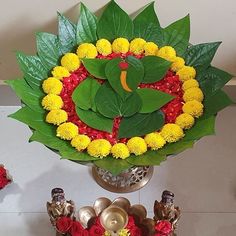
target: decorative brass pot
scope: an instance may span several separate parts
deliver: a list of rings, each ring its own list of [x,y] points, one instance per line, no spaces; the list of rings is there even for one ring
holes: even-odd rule
[[[149,181],[151,178],[153,174],[153,170],[154,170],[153,166],[135,166],[130,168],[115,176],[110,172],[96,166],[93,166],[92,169],[93,176],[95,180],[100,186],[109,191],[119,193],[124,193],[136,191],[141,188],[145,186]]]

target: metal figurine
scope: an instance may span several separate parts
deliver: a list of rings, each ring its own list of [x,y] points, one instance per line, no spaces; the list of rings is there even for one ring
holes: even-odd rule
[[[179,207],[175,206],[174,203],[174,193],[166,190],[162,192],[162,198],[160,202],[159,202],[156,200],[154,204],[154,220],[156,221],[165,220],[169,221],[172,225],[173,231],[177,228],[177,223],[180,217],[180,211]]]
[[[56,224],[57,219],[62,216],[66,216],[72,218],[70,219],[75,219],[75,206],[74,202],[70,200],[68,202],[65,198],[65,194],[63,189],[59,188],[53,188],[51,192],[52,202],[47,202],[47,209],[50,219],[52,225],[55,226]]]

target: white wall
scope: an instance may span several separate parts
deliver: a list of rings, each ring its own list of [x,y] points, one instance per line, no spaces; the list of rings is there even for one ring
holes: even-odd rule
[[[56,16],[56,12],[58,11],[76,20],[79,8],[77,0],[23,0],[11,0],[5,1],[1,0],[0,29],[0,80],[12,79],[21,75],[17,66],[14,52],[17,50],[30,54],[34,54],[35,50],[35,32],[44,31],[56,33],[57,29]],[[197,43],[215,41],[223,41],[223,42],[214,60],[213,64],[236,75],[236,7],[236,0],[200,0],[196,1],[192,0],[159,0],[155,3],[161,24],[165,26],[175,20],[184,16],[189,13],[191,17],[191,42],[195,44]],[[121,7],[129,13],[133,13],[143,6],[152,1],[144,0],[117,0]],[[89,7],[92,11],[96,11],[109,1],[103,0],[84,0],[83,3]]]

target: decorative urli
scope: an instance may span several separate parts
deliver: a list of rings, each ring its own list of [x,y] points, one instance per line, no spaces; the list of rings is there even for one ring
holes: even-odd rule
[[[46,33],[38,33],[36,37],[37,45],[37,56],[28,56],[22,53],[17,53],[17,58],[21,69],[24,75],[23,79],[7,81],[25,105],[15,113],[9,116],[29,125],[34,132],[29,141],[37,141],[58,152],[62,158],[72,160],[84,164],[91,162],[116,174],[135,165],[158,165],[170,155],[179,153],[193,146],[194,142],[204,136],[214,134],[215,118],[217,112],[233,103],[221,89],[233,76],[212,66],[211,62],[221,42],[206,43],[195,45],[189,45],[190,29],[189,15],[173,23],[165,28],[161,27],[154,9],[154,2],[148,5],[133,20],[119,7],[115,1],[110,1],[99,19],[82,4],[78,24],[73,23],[63,15],[58,14],[59,29],[57,35]]]

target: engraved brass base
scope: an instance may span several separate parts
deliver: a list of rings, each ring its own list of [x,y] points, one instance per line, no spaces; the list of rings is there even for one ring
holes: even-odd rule
[[[109,191],[117,193],[126,193],[136,191],[143,187],[148,183],[151,178],[153,174],[153,170],[154,170],[153,166],[138,166],[132,167],[129,169],[116,176],[113,176],[111,172],[95,166],[93,166],[92,169],[93,176],[95,180],[100,186]]]

